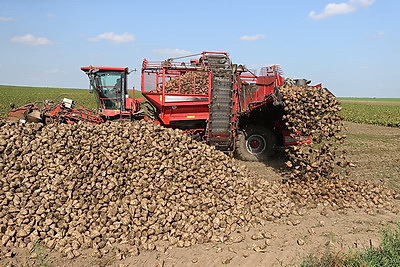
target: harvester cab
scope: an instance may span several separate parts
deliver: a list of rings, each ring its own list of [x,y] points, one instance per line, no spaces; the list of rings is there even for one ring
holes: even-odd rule
[[[121,120],[132,120],[134,116],[140,114],[140,108],[139,103],[129,96],[127,88],[127,76],[129,72],[128,68],[104,67],[96,67],[90,66],[88,67],[82,67],[81,70],[85,72],[89,77],[91,90],[94,94],[96,99],[98,109],[104,117],[110,120],[120,119]]]

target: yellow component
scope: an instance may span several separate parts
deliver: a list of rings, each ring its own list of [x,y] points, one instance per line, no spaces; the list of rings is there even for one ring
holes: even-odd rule
[[[119,110],[114,110],[114,112],[119,112]]]
[[[193,115],[189,115],[185,117],[189,118],[195,118],[195,116]]]
[[[160,95],[160,101],[162,101],[162,95]]]

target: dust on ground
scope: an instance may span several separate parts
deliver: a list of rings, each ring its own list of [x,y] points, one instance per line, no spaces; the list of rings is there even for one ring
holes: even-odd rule
[[[39,247],[30,252],[23,249],[11,249],[1,248],[6,256],[0,259],[0,263],[5,266],[31,266],[35,264],[42,266],[298,266],[305,257],[312,253],[320,255],[326,251],[348,251],[348,249],[360,249],[378,245],[381,237],[381,230],[386,227],[393,227],[399,219],[399,215],[395,213],[384,211],[374,214],[368,214],[357,208],[338,211],[332,211],[321,206],[314,209],[304,210],[304,216],[292,216],[246,229],[236,234],[245,239],[237,243],[232,242],[199,244],[188,248],[174,248],[165,250],[141,251],[140,255],[133,257],[112,253],[101,258],[97,258],[94,252],[90,250],[83,251],[81,256],[73,260],[68,260],[62,257],[59,253],[43,250]],[[399,191],[400,187],[400,129],[346,122],[348,136],[345,148],[349,160],[355,164],[350,175],[354,179],[367,179],[386,184],[390,187]],[[284,155],[278,154],[276,159],[269,164],[242,162],[251,170],[271,181],[279,181],[283,178],[280,171],[284,171]],[[400,210],[400,201],[396,200],[395,205]]]

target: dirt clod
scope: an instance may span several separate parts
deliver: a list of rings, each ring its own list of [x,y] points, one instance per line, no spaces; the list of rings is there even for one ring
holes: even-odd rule
[[[298,239],[297,242],[298,245],[301,246],[305,244],[305,241],[302,239]]]

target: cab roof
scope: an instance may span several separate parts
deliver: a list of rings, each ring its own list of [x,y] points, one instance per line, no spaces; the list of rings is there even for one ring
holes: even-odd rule
[[[81,70],[84,71],[89,71],[91,69],[99,69],[101,71],[113,71],[128,72],[128,67],[112,67],[96,66],[91,66],[91,65],[87,67],[81,67]]]

